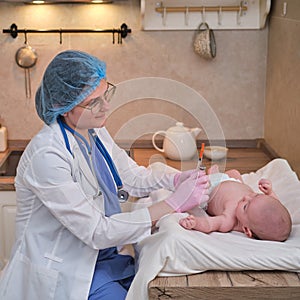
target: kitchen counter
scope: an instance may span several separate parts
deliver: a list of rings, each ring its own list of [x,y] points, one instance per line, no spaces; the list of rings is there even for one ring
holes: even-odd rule
[[[20,151],[24,150],[29,141],[27,140],[12,140],[8,142],[9,146],[6,151],[2,152],[0,152],[0,165],[3,163],[8,156],[11,151]],[[11,191],[15,190],[14,183],[14,176],[0,176],[0,191]]]
[[[8,191],[15,190],[14,185],[14,177],[12,177],[0,176],[0,191]],[[9,148],[4,152],[0,152],[0,165],[4,162],[7,157],[9,153],[10,149]]]
[[[14,177],[10,177],[8,178],[0,178],[0,191],[13,191],[15,190],[14,183]]]

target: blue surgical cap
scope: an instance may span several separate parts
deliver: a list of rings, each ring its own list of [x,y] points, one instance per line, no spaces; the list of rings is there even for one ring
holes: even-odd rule
[[[46,70],[43,77],[42,82],[36,93],[35,100],[37,113],[42,120],[48,125],[54,122],[58,116],[63,114],[71,110],[93,92],[97,87],[102,79],[106,77],[106,64],[95,57],[86,53],[79,51],[73,51],[69,50],[60,53],[51,61]]]

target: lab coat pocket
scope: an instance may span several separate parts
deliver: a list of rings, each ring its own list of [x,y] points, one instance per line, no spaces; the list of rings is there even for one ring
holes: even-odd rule
[[[3,289],[1,293],[3,292],[4,299],[9,300],[41,300],[39,299],[47,300],[51,300],[55,299],[55,293],[59,275],[58,271],[41,266],[33,264],[28,258],[23,255],[19,253],[20,254],[16,254],[7,270],[2,283],[6,286],[2,286]]]

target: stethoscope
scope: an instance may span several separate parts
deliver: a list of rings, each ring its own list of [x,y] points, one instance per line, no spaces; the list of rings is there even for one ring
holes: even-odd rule
[[[96,133],[94,129],[89,129],[88,132],[94,141],[97,148],[103,156],[109,168],[114,180],[118,190],[117,193],[117,197],[118,195],[119,202],[124,202],[128,200],[129,194],[124,190],[122,190],[123,186],[122,181],[116,168],[111,157],[103,144]],[[71,154],[73,156],[68,138],[67,136],[66,129],[72,133],[73,135],[77,137],[84,142],[89,154],[91,154],[91,150],[90,146],[85,138],[80,134],[63,122],[60,117],[59,118],[58,116],[57,121],[60,127],[66,146],[67,149]]]

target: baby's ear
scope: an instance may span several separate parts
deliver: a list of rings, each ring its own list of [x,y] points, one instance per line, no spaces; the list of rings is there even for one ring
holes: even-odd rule
[[[244,233],[250,238],[254,237],[253,236],[253,234],[250,228],[245,226],[242,227]]]

